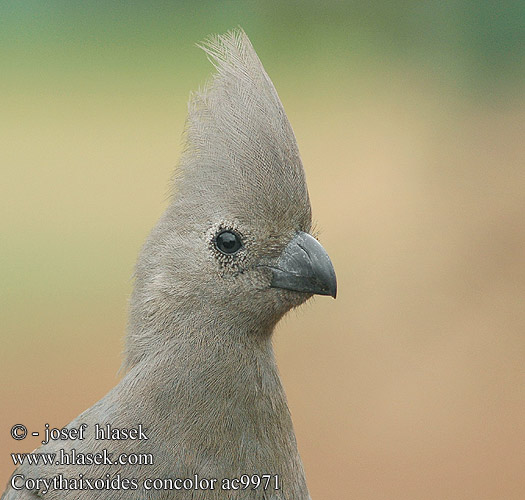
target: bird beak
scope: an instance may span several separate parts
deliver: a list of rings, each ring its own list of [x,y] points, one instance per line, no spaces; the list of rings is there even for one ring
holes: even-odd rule
[[[331,261],[327,253],[320,243],[308,233],[298,232],[285,248],[279,257],[275,266],[270,266],[272,273],[271,287],[323,295],[329,295],[335,298],[337,289],[336,275]]]

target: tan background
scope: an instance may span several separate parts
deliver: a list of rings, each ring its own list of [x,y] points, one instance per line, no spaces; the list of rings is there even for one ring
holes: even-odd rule
[[[12,425],[20,422],[37,431],[47,422],[61,427],[100,398],[116,383],[133,265],[142,242],[166,205],[169,178],[178,158],[188,93],[202,84],[212,68],[192,43],[240,24],[245,28],[276,86],[298,137],[322,243],[333,258],[339,281],[338,299],[317,298],[279,324],[275,344],[313,499],[412,500],[522,500],[525,496],[525,130],[523,4],[506,2],[504,8],[463,2],[427,3],[321,4],[314,2],[187,2],[130,3],[110,7],[101,2],[49,2],[3,3],[0,7],[0,149],[2,224],[0,249],[1,357],[0,484],[5,484],[13,469],[9,452],[34,450],[38,440],[32,437],[16,444],[8,435]]]

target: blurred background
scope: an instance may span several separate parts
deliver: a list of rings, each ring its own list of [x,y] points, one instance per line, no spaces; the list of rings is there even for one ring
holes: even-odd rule
[[[525,499],[525,4],[521,2],[322,2],[318,1],[72,2],[51,0],[0,3],[0,201],[2,205],[0,249],[1,367],[0,490],[14,471],[9,452],[34,450],[38,437],[15,442],[8,436],[12,424],[23,423],[30,429],[65,425],[117,383],[133,267],[142,242],[167,205],[169,179],[178,160],[189,92],[204,83],[213,69],[195,42],[240,25],[246,30],[281,97],[299,142],[321,241],[333,259],[340,287],[336,301],[320,296],[286,317],[275,334],[276,350],[313,499],[488,500]]]

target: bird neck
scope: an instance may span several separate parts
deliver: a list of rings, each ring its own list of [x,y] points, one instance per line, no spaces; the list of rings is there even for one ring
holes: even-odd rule
[[[271,421],[277,418],[293,432],[285,395],[278,373],[271,338],[271,332],[266,329],[244,330],[238,328],[234,330],[227,330],[214,323],[197,326],[179,326],[171,335],[166,331],[162,339],[156,334],[144,337],[156,342],[150,342],[148,349],[142,349],[140,356],[133,356],[134,363],[129,372],[140,372],[153,369],[156,387],[178,401],[187,400],[188,406],[197,401],[201,405],[211,405],[210,410],[226,409],[235,407],[241,413],[249,409],[254,415],[260,410],[272,409]],[[135,341],[135,347],[140,348],[142,343]]]
[[[279,378],[270,334],[262,333],[258,331],[222,331],[215,324],[215,328],[202,329],[180,332],[164,344],[162,351],[157,353],[154,363],[161,374],[176,387],[180,386],[182,392],[193,391],[192,397],[197,397],[200,390],[208,399],[212,396],[218,400],[231,398],[245,401],[250,395],[255,399],[267,395],[286,406],[284,392]]]
[[[278,373],[270,335],[263,336],[255,332],[226,332],[216,328],[179,332],[175,337],[169,338],[155,355],[148,354],[130,372],[131,380],[125,385],[147,384],[141,392],[147,398],[140,403],[147,415],[155,414],[162,427],[163,442],[170,443],[170,453],[177,449],[177,463],[191,463],[193,471],[205,470],[210,466],[216,476],[235,477],[242,474],[257,474],[266,473],[277,474],[288,485],[291,495],[282,498],[307,499],[308,494],[286,398]],[[219,462],[215,457],[224,457]]]

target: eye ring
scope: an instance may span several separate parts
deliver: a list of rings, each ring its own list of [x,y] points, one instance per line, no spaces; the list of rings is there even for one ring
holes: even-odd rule
[[[240,236],[236,231],[230,229],[219,231],[214,240],[215,246],[220,253],[227,255],[232,255],[236,253],[243,248],[242,240]]]

